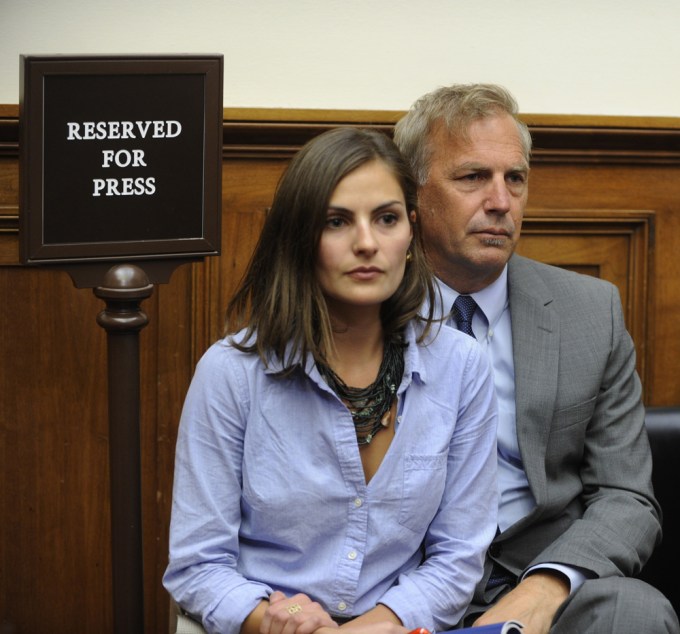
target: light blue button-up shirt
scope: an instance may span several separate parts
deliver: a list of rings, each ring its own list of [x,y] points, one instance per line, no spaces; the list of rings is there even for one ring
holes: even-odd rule
[[[398,420],[394,438],[375,476],[366,483],[350,412],[324,382],[312,361],[287,378],[275,378],[276,363],[266,370],[257,355],[240,353],[224,340],[213,345],[199,363],[184,405],[177,446],[170,541],[170,562],[163,581],[172,595],[189,613],[201,615],[207,631],[237,634],[244,619],[273,590],[306,593],[336,617],[361,615],[381,602],[395,612],[407,628],[425,627],[433,631],[451,628],[460,618],[482,573],[484,554],[496,530],[496,404],[489,363],[471,338],[445,326],[429,345],[416,345],[413,325],[406,331],[405,372],[398,390]]]

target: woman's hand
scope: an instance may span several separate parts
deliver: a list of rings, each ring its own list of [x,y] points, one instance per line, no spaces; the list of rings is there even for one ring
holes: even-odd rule
[[[327,612],[318,603],[313,601],[307,596],[303,594],[297,594],[289,598],[281,592],[275,591],[269,596],[269,604],[266,609],[260,625],[260,634],[311,634],[321,627],[330,628],[337,628],[338,626]]]

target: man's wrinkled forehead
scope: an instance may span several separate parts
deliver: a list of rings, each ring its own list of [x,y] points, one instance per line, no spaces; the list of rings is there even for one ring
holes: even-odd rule
[[[530,158],[527,153],[523,137],[517,123],[512,115],[502,112],[491,114],[474,118],[467,121],[449,121],[445,117],[441,117],[433,122],[428,132],[427,151],[428,165],[435,154],[451,155],[473,147],[473,135],[472,131],[476,124],[500,117],[507,117],[513,121],[518,152],[522,155],[522,160],[517,160],[517,168],[523,167],[528,172]],[[514,145],[514,140],[509,143]]]

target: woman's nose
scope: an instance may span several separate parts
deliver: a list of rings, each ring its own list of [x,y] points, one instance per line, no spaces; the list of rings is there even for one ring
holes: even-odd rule
[[[356,226],[354,248],[356,252],[364,252],[368,251],[373,252],[377,249],[377,241],[370,223],[359,222]]]

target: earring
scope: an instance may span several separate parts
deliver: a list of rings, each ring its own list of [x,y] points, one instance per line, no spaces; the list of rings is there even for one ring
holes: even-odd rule
[[[413,257],[412,252],[409,250],[408,249],[406,256],[406,262],[409,263],[412,261]]]

